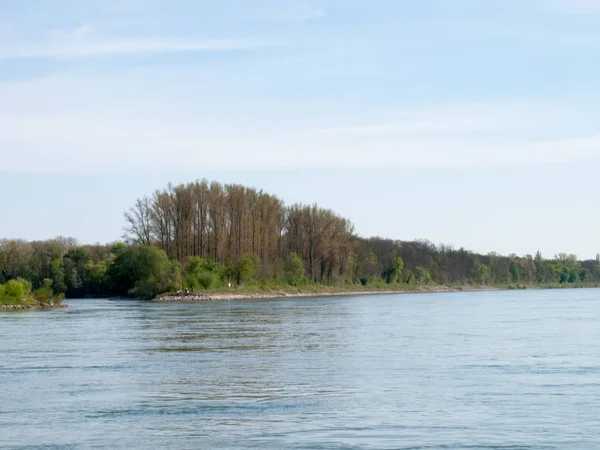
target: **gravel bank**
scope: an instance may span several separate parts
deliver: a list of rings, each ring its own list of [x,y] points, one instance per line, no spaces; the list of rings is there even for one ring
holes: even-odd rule
[[[195,302],[218,301],[225,301],[251,299],[303,298],[310,297],[335,297],[346,296],[379,295],[445,292],[454,292],[478,290],[499,290],[496,288],[487,286],[481,287],[470,287],[466,286],[461,289],[452,288],[444,286],[433,286],[429,287],[425,287],[419,290],[406,291],[388,290],[365,290],[343,291],[326,290],[314,292],[300,292],[268,291],[251,293],[243,292],[238,293],[234,291],[228,292],[207,292],[182,294],[164,294],[154,299],[155,302]]]
[[[0,305],[0,311],[20,311],[41,310],[45,310],[62,308],[66,308],[68,306],[64,304],[60,304],[58,305],[38,305],[34,306],[26,305]]]

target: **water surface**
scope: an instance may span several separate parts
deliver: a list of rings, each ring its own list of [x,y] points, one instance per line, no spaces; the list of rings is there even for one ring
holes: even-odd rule
[[[222,302],[195,304],[160,304],[98,300],[70,300],[68,309],[43,312],[0,313],[0,448],[195,448],[422,449],[600,449],[600,290],[566,290],[562,291],[488,292]]]

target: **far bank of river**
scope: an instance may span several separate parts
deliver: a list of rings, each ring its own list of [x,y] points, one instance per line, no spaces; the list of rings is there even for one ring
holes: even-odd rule
[[[175,293],[165,294],[157,297],[152,301],[159,302],[193,302],[216,301],[225,301],[251,299],[305,298],[310,297],[333,297],[371,295],[382,295],[403,294],[426,293],[461,292],[468,291],[496,291],[504,289],[493,286],[464,286],[460,287],[436,286],[427,286],[419,289],[399,290],[384,289],[380,290],[366,289],[362,290],[358,289],[343,290],[330,288],[323,288],[312,291],[287,291],[283,290],[261,291],[237,291],[233,289],[229,291],[202,292],[188,293]]]
[[[347,297],[377,295],[388,295],[430,293],[439,293],[493,291],[538,290],[544,290],[590,288],[599,288],[595,285],[577,285],[573,286],[551,285],[532,285],[516,288],[508,286],[478,285],[465,285],[463,286],[423,286],[413,289],[361,289],[357,287],[346,289],[335,287],[319,287],[312,290],[259,290],[237,289],[214,291],[205,291],[190,293],[169,293],[160,295],[153,299],[145,299],[153,302],[162,303],[190,303],[247,300],[329,297]],[[67,308],[67,304],[50,304],[28,305],[0,305],[0,312],[13,311],[23,311],[46,310],[58,308]],[[117,297],[110,300],[144,300],[137,298]]]

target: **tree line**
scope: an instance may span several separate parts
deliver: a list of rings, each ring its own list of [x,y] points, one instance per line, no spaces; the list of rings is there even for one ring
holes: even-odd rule
[[[191,257],[199,257],[231,268],[245,256],[250,255],[257,264],[258,276],[264,279],[282,277],[286,258],[291,254],[297,254],[305,265],[307,279],[317,283],[329,283],[343,279],[348,272],[355,239],[354,229],[350,221],[329,210],[313,205],[294,204],[288,207],[278,198],[258,190],[235,184],[209,183],[205,180],[158,190],[151,196],[139,199],[125,215],[127,225],[125,238],[127,242],[134,245],[154,246],[164,251],[170,259],[184,263]]]
[[[61,237],[46,241],[29,242],[13,239],[0,239],[0,285],[16,279],[29,281],[32,290],[51,289],[55,295],[64,294],[69,297],[120,295],[152,296],[182,289],[217,289],[230,284],[277,288],[288,286],[331,285],[349,287],[356,285],[398,288],[426,285],[449,285],[486,284],[519,287],[534,285],[588,285],[600,282],[600,258],[580,262],[575,255],[561,254],[547,260],[538,252],[535,256],[500,255],[493,253],[483,255],[445,245],[435,245],[426,241],[407,242],[381,238],[363,238],[356,234],[351,222],[330,210],[313,205],[295,204],[287,206],[278,198],[262,191],[235,184],[222,184],[201,180],[193,183],[168,186],[136,201],[125,215],[126,227],[123,241],[104,245],[82,245],[74,239]]]

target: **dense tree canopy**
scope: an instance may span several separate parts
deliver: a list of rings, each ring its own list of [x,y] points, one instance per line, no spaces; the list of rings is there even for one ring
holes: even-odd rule
[[[75,239],[62,237],[42,242],[0,239],[0,294],[14,296],[18,287],[39,296],[63,294],[69,297],[124,295],[151,297],[164,292],[186,289],[216,289],[233,283],[275,287],[317,284],[350,286],[359,284],[395,287],[426,285],[488,284],[519,287],[548,284],[570,286],[600,283],[600,257],[589,261],[579,261],[574,255],[562,254],[547,260],[538,252],[535,256],[503,256],[493,253],[482,255],[444,245],[437,246],[427,241],[406,242],[380,238],[365,239],[357,236],[349,220],[319,206],[296,204],[287,206],[277,197],[239,185],[223,185],[204,181],[168,187],[138,201],[126,214],[125,242],[106,245],[80,245]]]

